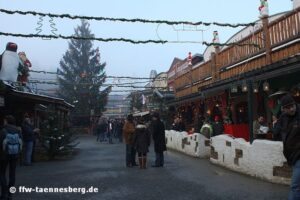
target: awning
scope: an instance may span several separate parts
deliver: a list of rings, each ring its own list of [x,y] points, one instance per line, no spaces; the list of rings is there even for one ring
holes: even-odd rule
[[[141,112],[135,113],[134,112],[133,117],[141,117],[146,115],[150,113],[149,111],[143,111],[145,112]]]

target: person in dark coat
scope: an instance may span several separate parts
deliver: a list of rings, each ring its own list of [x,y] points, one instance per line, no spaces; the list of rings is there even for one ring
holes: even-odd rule
[[[138,157],[140,169],[146,169],[147,159],[147,153],[149,152],[150,140],[151,142],[150,134],[147,128],[142,119],[141,119],[136,126],[135,130],[134,139],[134,147],[135,147],[138,154]]]
[[[215,116],[214,121],[213,125],[212,123],[213,132],[213,136],[215,136],[223,134],[224,128],[223,124],[224,123],[220,122],[220,118],[219,116]]]
[[[300,199],[300,106],[296,104],[295,100],[293,98],[289,93],[281,98],[280,103],[281,101],[281,106],[282,114],[279,120],[281,133],[283,142],[283,153],[289,165],[291,165],[293,169],[291,183],[291,191],[289,196],[289,200],[293,200]]]
[[[106,119],[104,117],[100,117],[102,118],[99,118],[97,129],[97,141],[103,142],[105,139],[105,135],[108,129],[108,127]]]
[[[1,191],[1,195],[0,199],[10,199],[12,194],[9,192],[9,188],[15,186],[16,174],[16,167],[19,157],[22,146],[22,137],[20,128],[16,127],[15,124],[15,119],[13,116],[9,115],[5,117],[4,122],[4,126],[1,132],[0,133],[0,179]],[[9,171],[9,180],[7,183],[6,175],[6,171],[8,167]],[[2,146],[6,144],[6,147]]]
[[[282,140],[280,132],[281,132],[280,124],[279,120],[276,115],[272,115],[272,125],[271,132],[273,135],[273,140],[276,141],[282,141]]]
[[[155,164],[151,166],[154,167],[163,167],[164,163],[164,156],[163,152],[166,151],[165,132],[165,127],[162,121],[161,121],[158,113],[154,113],[152,117],[152,135],[154,143],[154,149],[156,158],[155,160]]]
[[[35,130],[30,118],[29,117],[28,115],[25,115],[21,128],[22,128],[22,132],[25,149],[25,154],[24,165],[31,165],[31,160],[33,151],[33,147],[35,138]]]

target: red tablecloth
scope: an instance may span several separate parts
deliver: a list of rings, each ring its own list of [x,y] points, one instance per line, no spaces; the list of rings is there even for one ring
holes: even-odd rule
[[[227,134],[234,136],[236,138],[243,138],[247,141],[249,141],[249,128],[248,124],[234,124],[226,125],[225,123],[224,128],[224,132]]]

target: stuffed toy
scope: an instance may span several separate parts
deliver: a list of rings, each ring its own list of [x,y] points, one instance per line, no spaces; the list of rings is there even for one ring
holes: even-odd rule
[[[267,0],[261,0],[261,4],[259,8],[260,14],[261,17],[265,17],[269,15],[268,3]]]
[[[6,49],[3,53],[1,57],[0,74],[0,80],[11,82],[16,82],[17,80],[19,64],[20,64],[20,60],[18,55],[17,52],[17,44],[10,42],[8,43],[7,44]]]
[[[18,53],[21,63],[18,68],[18,76],[17,81],[21,83],[23,84],[21,85],[26,85],[26,84],[28,81],[29,72],[29,68],[32,66],[30,61],[27,58],[25,52],[20,52]]]

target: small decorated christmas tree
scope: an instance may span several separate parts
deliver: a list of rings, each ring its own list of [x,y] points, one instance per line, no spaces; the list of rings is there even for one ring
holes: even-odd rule
[[[65,121],[63,125],[61,123],[56,113],[50,113],[47,119],[42,123],[41,128],[41,135],[40,139],[43,147],[45,148],[46,152],[47,155],[50,160],[52,160],[59,156],[70,155],[73,151],[75,147],[80,143],[75,141],[78,139],[73,134],[66,125],[68,121]]]

